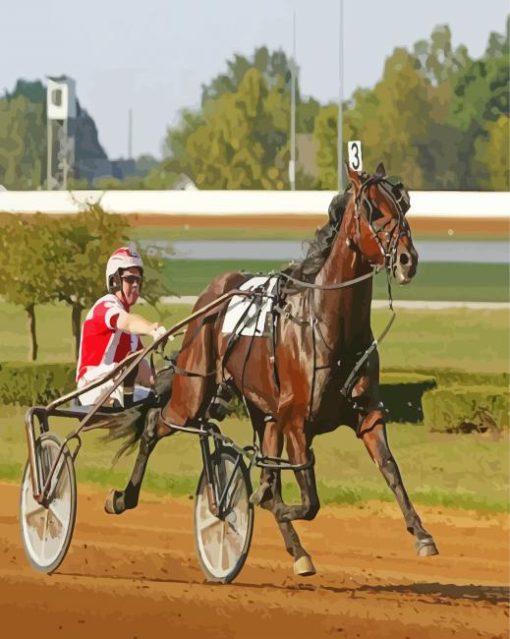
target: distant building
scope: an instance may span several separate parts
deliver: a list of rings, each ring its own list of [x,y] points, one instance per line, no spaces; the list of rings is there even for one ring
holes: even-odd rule
[[[124,160],[126,159],[110,160],[106,158],[82,158],[75,163],[75,177],[81,179],[86,179],[92,185],[96,179],[107,177],[112,177],[119,180],[123,180],[128,177],[137,175],[136,163],[134,159]]]

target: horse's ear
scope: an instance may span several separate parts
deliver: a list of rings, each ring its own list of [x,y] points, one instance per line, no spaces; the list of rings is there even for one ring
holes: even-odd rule
[[[361,187],[362,182],[359,173],[353,169],[346,163],[345,164],[347,173],[352,184],[354,188],[355,193],[358,193]]]
[[[384,166],[382,162],[380,162],[377,167],[375,173],[377,176],[382,178],[386,176],[386,171]]]

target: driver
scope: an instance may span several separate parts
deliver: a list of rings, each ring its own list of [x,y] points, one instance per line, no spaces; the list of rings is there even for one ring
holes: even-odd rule
[[[149,335],[155,340],[165,333],[166,329],[158,323],[151,322],[138,315],[130,313],[130,308],[138,301],[143,281],[143,263],[137,252],[132,247],[121,247],[113,252],[108,260],[106,268],[106,284],[108,293],[96,301],[86,316],[82,329],[76,379],[78,389],[103,376],[110,371],[129,354],[143,348],[139,335]],[[146,360],[142,360],[139,365],[133,397],[133,401],[138,401],[146,397],[153,382],[149,364]],[[82,405],[94,404],[105,389],[114,385],[114,380],[109,380],[103,384],[80,395],[79,400]],[[121,384],[110,396],[112,402],[123,404],[123,390]]]

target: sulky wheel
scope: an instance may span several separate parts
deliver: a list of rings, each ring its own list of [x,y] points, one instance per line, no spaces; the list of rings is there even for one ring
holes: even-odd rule
[[[21,487],[20,510],[21,536],[26,555],[32,567],[41,572],[50,573],[56,570],[65,557],[71,541],[75,523],[77,497],[75,471],[72,457],[67,447],[65,447],[55,471],[48,495],[47,503],[39,504],[33,497],[30,463],[26,464]],[[36,444],[35,452],[41,478],[41,490],[61,447],[61,440],[53,433],[44,433]]]
[[[244,565],[250,546],[253,528],[254,511],[249,499],[251,492],[250,476],[242,457],[235,450],[223,447],[216,451],[211,459],[219,499],[225,495],[219,516],[213,515],[209,508],[205,470],[200,476],[195,497],[194,522],[194,532],[195,542],[201,566],[208,580],[214,582],[229,583],[235,578]]]

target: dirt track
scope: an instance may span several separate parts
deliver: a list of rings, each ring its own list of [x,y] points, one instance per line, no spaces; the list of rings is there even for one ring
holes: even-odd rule
[[[26,562],[19,538],[17,515],[18,487],[0,483],[0,613],[2,636],[76,639],[174,637],[178,639],[224,637],[256,638],[381,637],[420,639],[427,637],[442,638],[507,637],[509,625],[508,590],[508,519],[503,515],[484,516],[471,512],[421,508],[422,517],[435,538],[442,555],[421,560],[415,556],[413,544],[394,505],[373,503],[362,507],[323,508],[314,522],[297,524],[298,530],[319,571],[311,578],[294,578],[291,564],[271,516],[257,509],[253,545],[245,567],[233,585],[206,585],[196,559],[192,537],[192,501],[160,499],[145,494],[138,509],[115,518],[102,512],[104,492],[79,486],[78,517],[71,550],[57,573],[49,577],[34,572]]]
[[[248,228],[269,227],[275,230],[280,229],[289,229],[289,224],[295,229],[302,229],[311,233],[327,221],[326,215],[292,215],[253,215],[245,214],[237,216],[205,215],[145,215],[133,214],[126,216],[131,226],[148,226],[170,228],[184,228],[190,229],[197,228]],[[480,218],[460,218],[411,216],[409,221],[414,234],[443,235],[447,238],[458,233],[476,239],[482,234],[507,236],[509,228],[507,218],[493,218],[488,214]]]

